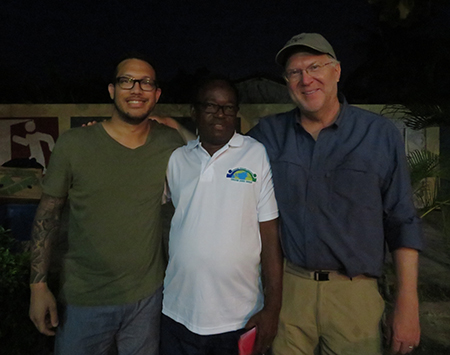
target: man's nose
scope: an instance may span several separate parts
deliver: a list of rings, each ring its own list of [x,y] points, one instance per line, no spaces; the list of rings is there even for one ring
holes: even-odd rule
[[[217,113],[216,111],[216,116],[224,117],[225,115],[225,111],[224,113],[225,107],[223,106],[219,106]]]
[[[138,81],[134,81],[134,84],[130,91],[133,92],[142,92],[141,85],[140,87],[140,82]]]
[[[314,79],[306,70],[303,70],[302,73],[300,81],[303,85],[307,85],[311,84]]]

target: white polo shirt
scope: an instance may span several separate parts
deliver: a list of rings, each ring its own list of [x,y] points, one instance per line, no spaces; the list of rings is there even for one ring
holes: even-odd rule
[[[260,263],[261,243],[258,223],[278,218],[278,210],[273,189],[271,169],[264,146],[252,138],[236,133],[229,142],[211,157],[201,145],[198,139],[176,150],[170,158],[167,175],[169,187],[173,203],[176,209],[171,224],[169,243],[169,262],[164,283],[163,313],[186,327],[192,332],[203,335],[211,335],[236,330],[244,327],[249,318],[263,307],[263,297],[260,279]]]

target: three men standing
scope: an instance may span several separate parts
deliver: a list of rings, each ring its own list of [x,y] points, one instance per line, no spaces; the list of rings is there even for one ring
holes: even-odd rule
[[[274,186],[280,212],[282,245],[286,260],[283,289],[283,301],[278,332],[274,345],[275,355],[312,354],[318,346],[322,354],[381,354],[380,323],[385,304],[377,291],[377,278],[381,275],[386,243],[393,255],[397,278],[397,294],[391,323],[393,352],[405,354],[418,345],[420,336],[417,290],[417,250],[422,249],[422,235],[412,200],[403,143],[397,128],[385,118],[349,105],[336,89],[342,70],[332,47],[320,34],[302,34],[292,37],[275,58],[284,68],[289,93],[297,109],[263,119],[249,134],[265,145],[272,167]],[[149,219],[158,209],[166,163],[172,150],[182,144],[177,134],[146,120],[159,96],[154,71],[148,63],[135,59],[119,63],[116,83],[108,88],[116,106],[112,119],[81,134],[75,129],[61,137],[55,148],[44,185],[44,195],[35,221],[31,316],[40,331],[50,335],[57,321],[54,299],[45,284],[48,265],[48,244],[55,229],[63,203],[70,196],[72,219],[70,231],[79,234],[72,239],[66,261],[63,293],[69,305],[60,326],[63,334],[65,326],[84,324],[74,316],[84,307],[100,307],[111,300],[120,306],[134,304],[125,314],[140,313],[141,300],[158,298],[163,272],[160,250],[154,238],[159,223],[144,224],[144,212]],[[174,218],[170,246],[171,259],[167,273],[163,328],[167,330],[163,346],[185,346],[193,341],[205,346],[202,335],[222,334],[254,324],[261,330],[272,327],[278,299],[266,294],[269,306],[263,304],[255,282],[256,269],[261,260],[263,280],[276,294],[279,280],[273,222],[276,218],[268,187],[254,188],[269,176],[259,163],[262,152],[256,144],[234,133],[227,113],[235,117],[232,107],[238,105],[226,84],[215,83],[200,93],[192,111],[199,124],[200,139],[174,153],[169,166],[168,178],[177,211]],[[221,288],[210,290],[208,282],[196,279],[190,268],[198,268],[198,260],[192,260],[180,246],[186,243],[208,266],[200,273]],[[220,311],[219,304],[227,311],[229,300],[236,298],[242,284],[250,298],[242,301],[240,315]],[[258,227],[261,234],[261,244],[254,254],[243,253],[235,238],[248,228],[252,230],[242,249],[249,250],[258,247]],[[216,234],[222,235],[220,248],[225,254],[212,255],[208,251],[217,248],[211,237]],[[119,325],[109,332],[126,345],[130,334],[120,336]],[[252,214],[248,219],[229,218],[235,210]],[[144,315],[147,322],[156,315],[156,307],[143,306],[154,311]],[[272,334],[258,344],[260,352],[269,344]],[[90,311],[82,322],[102,319]],[[98,323],[73,332],[88,332],[99,327]],[[139,239],[139,243],[123,245],[130,235]],[[208,301],[203,309],[197,305],[203,298]],[[236,192],[231,198],[223,186]],[[100,327],[111,324],[109,317]],[[238,229],[231,223],[242,222]]]

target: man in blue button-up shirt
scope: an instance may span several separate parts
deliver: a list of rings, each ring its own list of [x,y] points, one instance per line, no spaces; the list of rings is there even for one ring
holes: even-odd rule
[[[304,33],[293,37],[277,55],[276,61],[285,68],[284,75],[290,95],[297,108],[291,111],[262,119],[249,134],[265,145],[271,161],[275,191],[280,211],[283,248],[286,260],[283,291],[283,303],[278,334],[274,344],[274,354],[313,354],[314,348],[319,347],[322,354],[381,354],[380,320],[384,309],[384,303],[378,292],[376,279],[381,276],[386,244],[393,255],[397,279],[397,287],[394,311],[390,321],[392,353],[406,354],[418,345],[420,336],[417,289],[418,252],[422,247],[422,236],[420,226],[412,200],[409,178],[402,139],[396,127],[386,118],[348,105],[345,99],[338,95],[337,84],[340,78],[341,68],[331,45],[319,34]]]

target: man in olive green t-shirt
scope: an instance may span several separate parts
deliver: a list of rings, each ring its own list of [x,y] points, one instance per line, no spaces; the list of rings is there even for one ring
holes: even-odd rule
[[[118,354],[158,354],[159,322],[161,307],[161,287],[165,269],[161,236],[160,208],[167,164],[172,151],[184,143],[177,131],[147,119],[158,101],[161,91],[157,86],[155,71],[148,61],[136,58],[127,58],[118,64],[114,78],[108,89],[115,106],[111,119],[90,127],[69,130],[57,140],[43,184],[43,195],[37,211],[33,228],[30,317],[40,332],[47,335],[56,335],[55,354],[107,354],[112,347],[117,347]],[[57,312],[55,299],[47,284],[47,277],[52,239],[56,236],[62,209],[67,199],[70,205],[68,252],[64,257],[61,288],[62,312]]]

